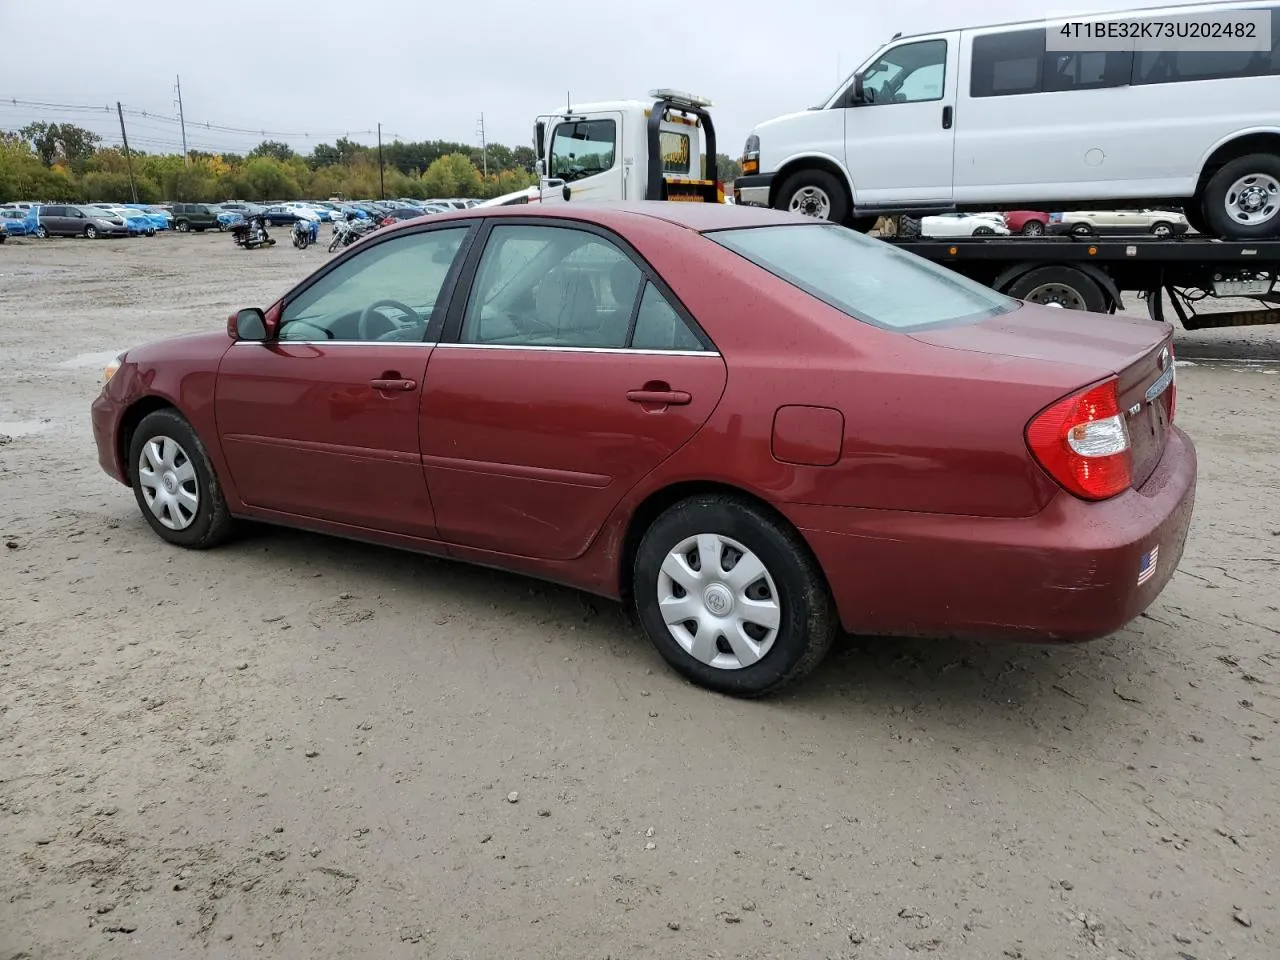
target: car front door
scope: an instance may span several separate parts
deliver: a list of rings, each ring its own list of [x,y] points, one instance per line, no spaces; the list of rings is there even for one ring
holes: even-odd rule
[[[724,361],[669,289],[614,236],[584,227],[503,220],[492,227],[464,274],[472,279],[454,298],[444,336],[430,359],[420,421],[423,461],[442,539],[459,546],[552,560],[565,560],[581,555],[626,492],[693,436],[717,405],[727,380]]]
[[[847,93],[849,106],[845,111],[845,160],[852,179],[856,206],[874,208],[909,202],[947,202],[953,197],[953,156],[956,116],[958,45],[953,35],[917,39],[891,47],[863,70],[863,97],[858,102],[852,85]]]
[[[222,450],[242,501],[252,507],[422,538],[435,537],[434,517],[423,474],[418,443],[418,414],[424,376],[463,247],[474,226],[466,223],[391,235],[344,259],[289,295],[280,311],[278,332],[265,342],[238,341],[225,355],[218,373],[215,407]]]
[[[623,117],[622,112],[607,112],[591,115],[590,119],[561,120],[551,129],[548,177],[554,180],[563,180],[565,185],[542,189],[543,201],[554,202],[563,199],[563,187],[569,187],[571,200],[620,200],[624,198]]]

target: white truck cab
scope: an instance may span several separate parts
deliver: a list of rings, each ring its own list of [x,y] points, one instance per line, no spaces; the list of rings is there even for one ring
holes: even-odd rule
[[[818,107],[769,120],[750,131],[743,154],[743,176],[734,182],[735,201],[799,211],[867,230],[878,216],[974,210],[1184,207],[1191,225],[1202,234],[1246,241],[1280,237],[1280,3],[1272,0],[1231,0],[1092,15],[1091,20],[1204,24],[1259,18],[1252,49],[1214,50],[1112,48],[1096,50],[1061,50],[1057,34],[1071,25],[1067,18],[1003,24],[891,38]]]
[[[656,200],[723,202],[723,189],[717,175],[715,130],[708,110],[713,104],[705,98],[667,88],[650,91],[650,100],[623,100],[569,105],[562,111],[537,117],[533,136],[540,180],[536,199],[530,195],[528,202]],[[506,202],[524,202],[516,198]]]

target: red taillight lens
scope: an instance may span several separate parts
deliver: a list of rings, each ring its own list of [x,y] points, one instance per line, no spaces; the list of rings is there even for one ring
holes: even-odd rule
[[[1119,407],[1117,382],[1115,377],[1060,400],[1040,413],[1027,426],[1026,439],[1033,456],[1048,473],[1070,493],[1087,500],[1103,500],[1120,493],[1131,485],[1131,445],[1126,423]]]

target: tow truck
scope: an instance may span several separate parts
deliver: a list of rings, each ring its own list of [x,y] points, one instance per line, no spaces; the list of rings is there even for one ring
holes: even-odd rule
[[[918,236],[881,236],[880,240],[927,259],[1016,298],[1062,308],[1111,313],[1124,309],[1123,292],[1137,293],[1153,319],[1165,321],[1165,294],[1185,330],[1280,323],[1280,240],[1248,242],[1218,240],[1192,234],[1175,237],[981,237],[941,240]],[[718,180],[715,131],[707,98],[668,88],[650,90],[649,100],[621,100],[573,105],[535,118],[534,142],[539,185],[494,199],[485,204],[642,200],[725,202],[724,185]],[[1201,313],[1196,306],[1219,298],[1252,299],[1260,308]],[[739,183],[734,183],[734,202],[745,203]]]

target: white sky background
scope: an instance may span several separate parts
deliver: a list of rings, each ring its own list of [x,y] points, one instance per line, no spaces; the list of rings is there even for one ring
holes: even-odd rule
[[[174,77],[180,74],[190,148],[244,153],[264,136],[200,128],[201,122],[265,131],[302,152],[350,131],[353,139],[372,144],[371,130],[381,121],[385,140],[443,139],[479,144],[478,119],[483,111],[487,140],[514,146],[531,143],[533,118],[566,102],[643,97],[654,87],[674,87],[711,98],[721,152],[737,156],[752,124],[818,103],[837,86],[837,68],[846,75],[892,35],[1088,11],[1105,11],[1157,5],[1153,0],[842,0],[734,0],[709,21],[690,0],[555,0],[549,4],[493,0],[473,4],[429,0],[0,0],[0,129],[14,129],[33,120],[72,121],[118,141],[117,99],[128,108],[175,118]],[[180,152],[178,127],[167,120],[126,116],[131,145],[149,152]],[[10,99],[99,107],[97,112],[14,106]]]

